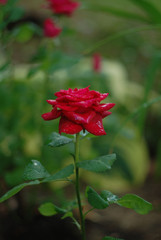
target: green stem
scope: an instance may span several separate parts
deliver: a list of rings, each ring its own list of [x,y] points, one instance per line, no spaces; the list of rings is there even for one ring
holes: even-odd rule
[[[79,162],[79,133],[76,134],[75,147],[75,160],[74,158],[75,169],[76,181],[75,186],[77,198],[79,210],[80,216],[81,232],[82,236],[82,240],[86,240],[85,233],[85,220],[83,214],[81,200],[80,196],[80,192],[79,175],[79,167],[77,167],[77,162]]]

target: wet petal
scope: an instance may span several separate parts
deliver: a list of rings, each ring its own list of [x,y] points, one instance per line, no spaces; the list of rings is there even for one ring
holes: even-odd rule
[[[112,112],[106,111],[105,111],[101,113],[102,118],[104,118],[112,114]]]
[[[106,135],[106,133],[103,126],[102,120],[102,116],[100,114],[96,114],[96,116],[87,124],[85,124],[83,125],[86,130],[92,134],[96,135],[97,136],[102,135]]]
[[[66,111],[75,111],[79,108],[75,106],[70,106],[66,104],[59,104],[55,105],[58,106],[56,107]]]
[[[60,117],[61,113],[61,111],[57,110],[56,106],[51,112],[46,113],[42,114],[42,118],[47,121],[50,120],[56,119],[56,118]]]
[[[63,95],[65,96],[62,96],[58,98],[57,97],[57,102],[67,102],[65,103],[71,102],[75,102],[80,101],[78,100],[80,99],[75,96],[67,95]]]
[[[110,109],[116,105],[113,103],[108,103],[106,104],[101,104],[97,106],[93,106],[93,107],[95,111],[100,112],[106,111]]]
[[[70,104],[71,106],[75,106],[79,107],[88,108],[92,106],[93,104],[97,104],[100,103],[96,100],[98,99],[91,99],[89,100],[77,102],[71,102]]]
[[[95,115],[95,112],[93,111],[89,111],[85,113],[83,113],[69,112],[63,111],[63,113],[65,116],[66,117],[70,120],[78,124],[80,124],[89,123]]]
[[[46,100],[48,103],[54,106],[55,106],[57,102],[55,101],[57,100]]]
[[[101,101],[105,99],[109,94],[110,93],[102,93],[104,94],[100,94],[100,96],[99,100]]]
[[[60,91],[55,93],[55,96],[60,97],[66,95],[74,95],[74,97],[76,93],[77,94],[81,95],[82,94],[83,95],[87,93],[88,91],[89,93],[89,85],[88,87],[81,89],[76,88],[74,89],[69,88],[68,90],[60,90]]]
[[[63,132],[67,134],[75,134],[81,131],[82,130],[83,130],[82,126],[73,122],[69,120],[65,117],[61,117],[59,124],[59,133],[61,134]]]
[[[79,99],[79,101],[87,100],[95,98],[99,98],[100,97],[100,93],[95,91],[89,91],[86,93],[81,92],[83,93],[78,93],[72,94]]]

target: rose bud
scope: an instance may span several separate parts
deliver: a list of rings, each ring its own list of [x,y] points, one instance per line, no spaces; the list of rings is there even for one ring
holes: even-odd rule
[[[79,7],[80,3],[70,0],[48,0],[49,4],[49,8],[53,11],[53,13],[60,15],[65,15],[69,16]]]
[[[2,4],[3,5],[7,3],[7,0],[0,0],[0,4]]]
[[[44,35],[49,38],[53,38],[56,37],[61,33],[62,29],[56,26],[52,19],[49,18],[45,20],[44,25]]]
[[[93,55],[93,60],[92,58],[93,62],[92,60],[93,64],[93,70],[98,73],[99,72],[101,71],[101,65],[102,61],[101,56],[99,53],[97,53]]]

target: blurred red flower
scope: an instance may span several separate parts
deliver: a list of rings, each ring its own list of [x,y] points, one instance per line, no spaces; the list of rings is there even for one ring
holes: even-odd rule
[[[68,15],[69,16],[79,7],[80,3],[74,1],[68,0],[48,0],[48,1],[50,5],[50,9],[56,14]]]
[[[44,34],[46,37],[53,38],[59,35],[62,30],[62,29],[56,26],[52,19],[49,18],[45,20],[44,23]]]
[[[0,0],[0,4],[6,4],[7,2],[7,0]]]
[[[99,104],[104,99],[108,96],[108,93],[101,94],[97,91],[89,90],[89,87],[85,87],[87,88],[79,89],[75,88],[74,90],[70,89],[66,90],[61,90],[54,95],[58,98],[55,100],[47,100],[48,103],[52,105],[53,108],[52,111],[41,115],[44,120],[52,120],[60,117],[59,127],[59,131],[60,135],[63,132],[69,134],[75,134],[79,132],[84,129],[91,133],[95,135],[105,135],[106,133],[103,126],[102,119],[111,114],[108,110],[112,108],[116,104],[112,103]]]
[[[95,53],[93,56],[93,60],[92,58],[93,62],[93,70],[96,72],[100,72],[101,70],[101,65],[102,61],[101,56],[99,53]]]

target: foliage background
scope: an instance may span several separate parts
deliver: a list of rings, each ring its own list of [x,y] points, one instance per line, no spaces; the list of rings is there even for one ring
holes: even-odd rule
[[[161,53],[160,39],[161,35],[161,5],[158,1],[146,0],[116,0],[112,2],[106,0],[99,2],[93,0],[83,1],[81,7],[72,17],[59,19],[59,23],[64,29],[59,39],[52,40],[44,38],[42,28],[44,19],[52,15],[47,9],[42,8],[43,2],[38,0],[33,3],[21,0],[15,3],[15,14],[12,8],[11,20],[7,23],[8,15],[3,19],[4,9],[0,8],[1,29],[0,42],[0,108],[1,112],[0,119],[0,163],[1,195],[11,187],[22,182],[22,174],[27,163],[32,159],[38,159],[51,172],[55,172],[72,161],[69,152],[73,151],[72,146],[63,147],[63,151],[59,149],[52,149],[47,146],[47,140],[50,133],[58,130],[58,121],[44,122],[41,118],[41,114],[51,109],[44,100],[53,98],[53,92],[71,87],[84,87],[90,85],[93,89],[110,93],[109,102],[115,102],[116,106],[113,110],[113,114],[104,122],[107,136],[84,140],[81,144],[82,153],[81,158],[87,160],[112,151],[116,152],[118,157],[117,162],[111,172],[101,175],[81,173],[82,184],[92,184],[100,190],[105,188],[121,194],[126,191],[132,192],[134,188],[138,191],[143,188],[142,194],[147,196],[147,200],[151,200],[156,208],[160,209],[160,202],[143,191],[145,186],[157,186],[160,182],[161,158],[161,116],[160,107],[161,85],[160,79]],[[37,189],[27,190],[15,199],[16,207],[9,203],[9,208],[16,210],[25,194],[25,204],[29,209],[47,199],[53,198],[58,202],[63,201],[65,193],[71,198],[73,195],[68,185],[60,184],[50,184]],[[92,57],[95,52],[99,52],[102,56],[102,70],[99,74],[94,72],[92,66]],[[152,99],[157,99],[155,104],[151,104]],[[153,239],[161,235],[157,232]],[[148,103],[148,107],[141,104]],[[52,189],[52,196],[48,194]],[[91,216],[92,222],[94,218],[97,216]]]

